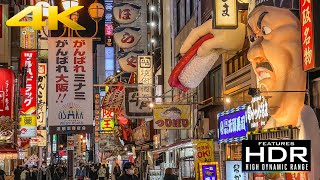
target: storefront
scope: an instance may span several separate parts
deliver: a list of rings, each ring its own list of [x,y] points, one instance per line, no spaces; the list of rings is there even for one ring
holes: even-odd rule
[[[13,175],[13,171],[16,165],[18,157],[18,155],[17,151],[12,144],[11,144],[3,143],[5,144],[0,144],[0,169],[4,170],[7,176],[8,175]]]
[[[248,138],[247,134],[248,130],[247,115],[246,117],[247,111],[247,105],[244,104],[238,107],[222,112],[217,115],[218,119],[218,142],[221,148],[219,149],[225,149],[225,156],[221,157],[220,162],[221,163],[220,167],[223,171],[221,172],[226,172],[226,176],[230,170],[228,169],[231,161],[240,161],[242,154],[242,147],[241,140],[247,140]]]

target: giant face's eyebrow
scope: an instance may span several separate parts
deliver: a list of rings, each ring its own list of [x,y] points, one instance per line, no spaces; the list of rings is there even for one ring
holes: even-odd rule
[[[261,13],[258,19],[257,24],[257,26],[260,30],[261,28],[262,21],[266,14],[268,14],[268,12],[265,12]]]

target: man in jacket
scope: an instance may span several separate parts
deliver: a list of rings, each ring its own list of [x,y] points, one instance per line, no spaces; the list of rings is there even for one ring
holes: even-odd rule
[[[134,175],[134,168],[135,168],[133,164],[129,162],[127,162],[126,164],[125,162],[123,169],[123,174],[116,180],[138,180],[138,177]]]

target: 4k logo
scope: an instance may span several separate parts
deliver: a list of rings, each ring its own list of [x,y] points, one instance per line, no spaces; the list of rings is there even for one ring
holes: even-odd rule
[[[35,30],[41,30],[44,26],[48,25],[48,30],[58,30],[58,21],[59,21],[68,27],[73,30],[85,30],[85,28],[72,20],[68,17],[72,14],[83,8],[83,6],[76,6],[72,7],[69,9],[60,13],[58,13],[58,7],[56,6],[49,6],[48,24],[46,24],[46,22],[42,20],[42,7],[38,6],[28,6],[28,7],[24,9],[20,12],[8,20],[6,21],[6,25],[9,26],[24,26],[31,27]],[[26,16],[31,13],[32,13],[32,21],[19,21]]]

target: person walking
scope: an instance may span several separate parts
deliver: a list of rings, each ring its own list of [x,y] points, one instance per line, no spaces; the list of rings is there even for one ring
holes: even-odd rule
[[[23,169],[21,173],[20,178],[22,180],[27,180],[27,178],[29,175],[29,171],[27,167],[26,167],[24,168]]]
[[[14,180],[21,180],[21,178],[20,178],[22,170],[21,170],[20,166],[17,166],[15,170],[14,171]]]
[[[123,169],[123,174],[116,180],[138,180],[138,177],[134,175],[134,168],[135,168],[133,164],[129,162],[128,162],[124,164]]]
[[[165,171],[165,173],[164,180],[178,180],[178,177],[177,176],[173,174],[172,169],[173,168],[167,168]]]
[[[110,169],[108,163],[106,166],[106,180],[108,180],[110,177]]]
[[[85,165],[80,164],[80,165],[76,170],[76,174],[75,175],[77,180],[83,180],[86,174],[86,172],[84,166]]]
[[[52,180],[52,175],[50,170],[47,166],[45,162],[43,162],[40,168],[39,168],[37,176],[37,180]]]
[[[105,165],[104,165],[100,166],[100,167],[98,171],[98,176],[99,180],[105,180],[107,172],[106,173],[106,169]]]
[[[5,180],[6,173],[5,172],[5,171],[0,168],[0,180]]]
[[[116,163],[116,165],[113,170],[113,173],[115,177],[115,180],[116,180],[120,177],[121,173],[121,169],[118,163]]]
[[[37,169],[34,165],[34,167],[32,167],[29,169],[29,173],[27,177],[27,180],[37,180],[37,172],[38,174]]]

